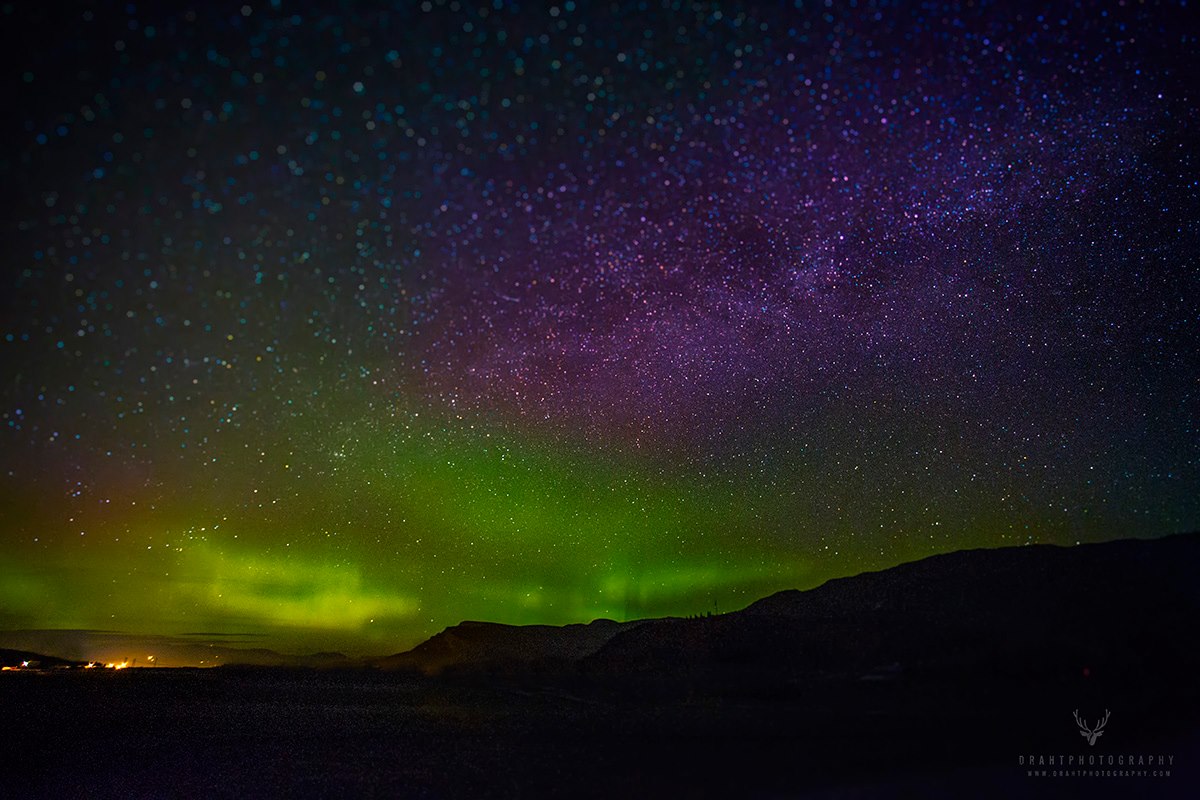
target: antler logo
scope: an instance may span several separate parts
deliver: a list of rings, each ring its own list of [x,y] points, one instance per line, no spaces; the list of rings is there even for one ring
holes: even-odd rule
[[[1085,721],[1081,720],[1077,709],[1074,713],[1075,720],[1080,729],[1080,734],[1087,739],[1089,746],[1094,746],[1096,739],[1103,734],[1103,729],[1109,719],[1110,713],[1107,708],[1103,719],[1098,721],[1094,727],[1089,727]]]

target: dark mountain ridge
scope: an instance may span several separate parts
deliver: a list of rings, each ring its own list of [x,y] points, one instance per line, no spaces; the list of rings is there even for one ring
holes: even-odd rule
[[[386,669],[402,669],[434,675],[449,671],[480,670],[536,670],[559,669],[575,664],[594,653],[619,632],[641,625],[643,621],[620,623],[604,619],[585,624],[573,624],[564,626],[536,625],[518,626],[469,620],[447,628],[411,650],[378,660],[376,664]]]
[[[1125,540],[1068,547],[1044,545],[958,551],[851,577],[834,579],[808,591],[786,590],[756,601],[743,610],[706,618],[669,618],[621,623],[605,620],[566,626],[517,626],[468,621],[446,629],[410,651],[379,660],[378,665],[426,673],[553,671],[598,676],[689,677],[769,687],[813,676],[837,676],[868,680],[893,680],[912,672],[974,669],[985,672],[1136,671],[1151,660],[1170,673],[1200,667],[1197,645],[1190,633],[1200,610],[1200,583],[1195,580],[1200,560],[1200,534],[1183,534],[1152,540]]]
[[[13,649],[0,648],[0,667],[9,668],[21,668],[27,666],[45,669],[61,667],[71,667],[78,666],[83,663],[35,652]]]
[[[709,619],[653,621],[615,636],[582,664],[590,672],[614,674],[685,671],[732,677],[749,672],[763,679],[791,680],[814,673],[886,680],[915,669],[927,671],[973,669],[985,672],[1082,670],[1139,671],[1150,659],[1167,671],[1186,671],[1200,664],[1200,651],[1191,632],[1200,611],[1200,583],[1195,580],[1200,559],[1200,535],[1188,534],[1153,540],[1127,540],[1070,547],[1044,545],[949,553],[850,578],[835,579],[808,591],[784,591],[758,601],[741,611]]]

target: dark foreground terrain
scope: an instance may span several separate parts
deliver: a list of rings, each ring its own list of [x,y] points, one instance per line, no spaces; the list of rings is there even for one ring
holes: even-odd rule
[[[358,669],[64,670],[7,672],[0,676],[5,741],[0,797],[1025,797],[1193,797],[1200,788],[1200,650],[1197,638],[1199,537],[1070,548],[1029,548],[954,554],[829,584],[808,593],[783,593],[722,617],[530,631],[459,625],[411,652]],[[1027,760],[1072,758],[1066,765],[1034,764],[1046,775],[1030,776]],[[1108,711],[1108,720],[1090,746],[1074,714],[1092,730]]]

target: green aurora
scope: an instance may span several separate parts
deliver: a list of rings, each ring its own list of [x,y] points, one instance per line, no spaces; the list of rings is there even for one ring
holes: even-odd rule
[[[173,461],[168,487],[188,486],[186,493],[158,488],[128,491],[128,473],[96,471],[93,488],[63,505],[29,506],[38,493],[11,491],[6,502],[23,534],[0,565],[0,600],[4,627],[117,630],[137,634],[171,634],[194,630],[260,635],[265,644],[291,653],[334,648],[358,655],[400,650],[461,619],[560,624],[594,619],[693,614],[738,608],[766,594],[950,549],[935,513],[900,486],[871,492],[853,477],[861,470],[848,463],[816,503],[809,493],[778,491],[782,477],[804,475],[793,463],[770,475],[732,465],[708,475],[630,453],[552,446],[534,436],[518,437],[481,423],[434,421],[419,412],[393,416],[384,426],[367,416],[335,426],[312,425],[274,435],[306,443],[304,452],[255,444],[256,458],[236,457],[248,450],[254,431],[230,427],[200,463],[182,455]],[[980,543],[1011,540],[1028,527],[1017,508],[1011,515],[973,520]],[[881,525],[885,514],[893,546],[884,549],[848,530]],[[815,546],[796,529],[827,531]]]

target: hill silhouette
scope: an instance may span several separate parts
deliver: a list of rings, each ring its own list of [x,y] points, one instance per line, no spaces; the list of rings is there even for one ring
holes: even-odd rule
[[[539,625],[516,626],[490,622],[468,621],[447,628],[411,650],[380,659],[375,663],[386,669],[400,669],[434,675],[450,672],[478,671],[553,670],[567,667],[594,653],[619,632],[641,625],[642,621],[623,623],[602,619],[586,624],[574,624],[563,626]]]
[[[1126,540],[1067,548],[1048,545],[954,552],[855,577],[832,580],[809,591],[784,591],[753,603],[746,609],[714,618],[657,620],[620,632],[583,663],[587,670],[611,674],[702,672],[731,681],[752,672],[756,678],[789,681],[820,675],[839,675],[887,681],[909,671],[974,670],[987,673],[1101,669],[1133,677],[1149,664],[1182,678],[1200,665],[1200,648],[1191,632],[1200,609],[1200,583],[1194,579],[1200,559],[1200,535],[1190,534],[1155,540]]]
[[[0,667],[19,668],[26,664],[45,669],[59,667],[70,667],[79,666],[81,662],[74,661],[40,653],[22,650],[0,648]]]
[[[907,674],[971,670],[981,673],[1047,674],[1064,671],[1099,671],[1133,677],[1150,664],[1181,679],[1200,666],[1200,649],[1190,632],[1200,611],[1200,583],[1194,579],[1200,559],[1200,533],[1149,540],[1126,540],[1069,547],[1042,545],[954,552],[852,577],[831,580],[809,591],[782,590],[739,611],[706,618],[669,618],[618,623],[607,620],[564,626],[518,626],[469,621],[448,628],[410,651],[379,660],[379,666],[435,673],[550,671],[616,678],[688,677],[744,691],[825,676],[891,682]]]

